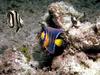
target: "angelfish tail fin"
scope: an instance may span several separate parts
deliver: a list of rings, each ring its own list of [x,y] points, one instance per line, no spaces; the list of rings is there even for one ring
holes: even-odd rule
[[[20,28],[21,27],[17,27],[16,32],[18,32]]]

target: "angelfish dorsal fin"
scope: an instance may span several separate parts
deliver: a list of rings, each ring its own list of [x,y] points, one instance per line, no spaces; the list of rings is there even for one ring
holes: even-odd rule
[[[47,24],[43,22],[39,22],[40,26],[41,26],[41,30],[45,30],[46,25]]]

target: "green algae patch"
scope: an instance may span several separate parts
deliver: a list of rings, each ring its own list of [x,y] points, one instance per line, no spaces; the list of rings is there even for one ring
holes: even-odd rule
[[[28,63],[31,59],[31,54],[29,52],[29,48],[27,46],[24,45],[18,49],[24,54],[24,55],[27,59],[27,61]]]

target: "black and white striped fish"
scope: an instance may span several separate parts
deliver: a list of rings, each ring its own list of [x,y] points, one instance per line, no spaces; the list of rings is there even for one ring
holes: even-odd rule
[[[12,10],[10,10],[7,14],[7,22],[10,28],[14,28],[16,25],[16,32],[18,32],[20,28],[22,28],[23,23],[24,25],[23,21],[20,16],[17,12],[18,11]]]

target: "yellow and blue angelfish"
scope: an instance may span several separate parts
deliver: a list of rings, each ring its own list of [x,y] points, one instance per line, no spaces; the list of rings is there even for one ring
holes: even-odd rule
[[[43,27],[40,34],[40,40],[41,46],[47,50],[50,54],[55,54],[55,52],[59,52],[61,50],[58,50],[63,48],[63,45],[65,45],[65,43],[64,39],[59,36],[62,35],[64,31],[63,29],[58,29],[50,27]]]

